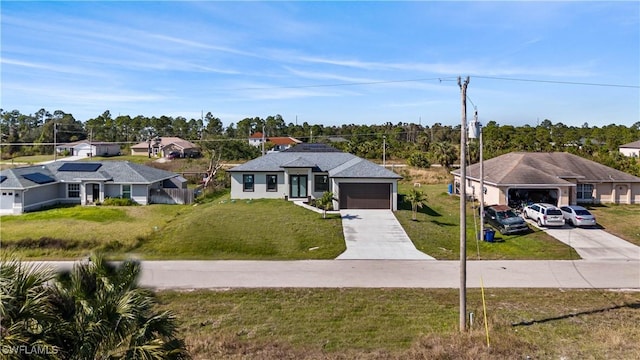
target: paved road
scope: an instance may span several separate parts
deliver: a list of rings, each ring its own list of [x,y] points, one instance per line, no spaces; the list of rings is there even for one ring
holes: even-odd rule
[[[288,288],[292,287],[327,288],[353,287],[360,288],[459,288],[459,261],[391,260],[305,260],[301,261],[144,261],[141,279],[141,285],[159,289],[236,288]],[[468,287],[478,288],[482,277],[486,288],[577,288],[632,289],[640,291],[640,261],[588,261],[467,261]],[[44,262],[49,265],[61,269],[70,268],[73,262]]]
[[[372,210],[350,209],[340,211],[346,246],[346,251],[338,256],[337,260],[360,259],[392,259],[415,260],[436,260],[423,252],[418,251],[391,210]]]

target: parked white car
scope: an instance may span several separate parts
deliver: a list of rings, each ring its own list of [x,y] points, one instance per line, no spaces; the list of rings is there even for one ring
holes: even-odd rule
[[[536,221],[539,226],[563,226],[565,222],[562,211],[557,207],[553,205],[545,203],[537,203],[530,205],[526,206],[523,211],[524,217]]]
[[[595,216],[592,214],[585,208],[581,206],[571,205],[573,206],[564,206],[560,208],[563,214],[566,223],[570,225],[577,226],[594,226],[597,224]]]

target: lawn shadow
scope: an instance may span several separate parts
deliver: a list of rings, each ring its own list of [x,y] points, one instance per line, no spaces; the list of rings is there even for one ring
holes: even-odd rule
[[[442,215],[427,205],[423,205],[423,207],[422,208],[418,208],[418,212],[421,213],[431,216],[437,217],[441,217]],[[399,210],[405,210],[412,211],[411,203],[409,202],[403,201],[399,203]]]
[[[436,225],[441,226],[458,226],[458,224],[447,223],[438,221],[439,220],[429,220]]]
[[[547,318],[538,320],[526,320],[516,323],[511,324],[512,327],[523,326],[528,326],[536,324],[540,324],[549,322],[553,321],[562,320],[583,315],[589,315],[607,312],[613,310],[621,309],[625,308],[636,309],[640,309],[640,302],[630,303],[631,304],[617,305],[603,308],[599,309],[589,310],[573,313],[566,314],[554,317]]]

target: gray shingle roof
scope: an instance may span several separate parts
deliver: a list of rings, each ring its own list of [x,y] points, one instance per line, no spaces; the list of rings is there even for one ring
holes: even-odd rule
[[[309,167],[322,172],[328,172],[330,177],[351,178],[385,178],[398,179],[402,177],[383,167],[351,154],[342,152],[292,152],[284,151],[271,153],[230,169],[229,172],[282,172],[284,167]]]
[[[111,181],[115,183],[140,184],[148,184],[178,176],[177,174],[143,165],[124,161],[107,161],[101,162],[102,166],[96,172],[64,171],[58,171],[59,167],[65,163],[60,161],[49,164],[8,169],[1,171],[0,175],[8,177],[0,185],[1,188],[10,189],[23,189],[33,187],[39,185],[22,177],[26,174],[38,172],[53,178],[58,182],[77,182],[81,180]]]
[[[640,140],[636,141],[622,145],[621,144],[620,148],[627,148],[640,149]]]
[[[609,182],[613,181],[640,182],[640,178],[566,152],[541,153],[513,152],[484,161],[484,168],[485,182],[496,185],[528,185],[532,184],[559,185],[566,185],[572,183],[564,179],[578,179],[580,183],[595,182]],[[478,181],[480,168],[479,163],[467,167],[467,177]],[[459,175],[461,170],[457,170],[452,173]]]

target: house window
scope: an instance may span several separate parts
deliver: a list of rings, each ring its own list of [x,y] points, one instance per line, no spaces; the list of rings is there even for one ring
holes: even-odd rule
[[[268,174],[267,176],[266,174],[267,191],[274,192],[278,191],[277,190],[277,175],[273,174]]]
[[[329,182],[328,175],[315,175],[314,178],[314,191],[317,192],[325,192],[329,191]]]
[[[131,185],[127,185],[122,185],[122,198],[131,199]]]
[[[253,192],[254,190],[254,175],[252,174],[247,174],[243,175],[243,191],[246,192]]]
[[[577,187],[577,200],[589,200],[587,201],[593,200],[593,185],[591,184],[577,184],[576,189]]]
[[[70,198],[79,198],[80,196],[80,184],[67,184],[67,189],[68,193],[67,197]]]

